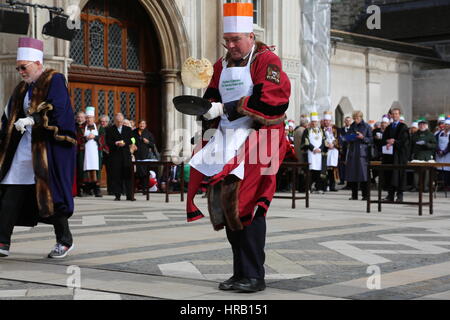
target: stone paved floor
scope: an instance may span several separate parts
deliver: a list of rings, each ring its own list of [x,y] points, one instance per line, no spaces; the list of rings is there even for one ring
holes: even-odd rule
[[[291,200],[275,199],[270,208],[267,220],[268,229],[266,249],[266,278],[268,286],[267,291],[248,295],[217,290],[218,282],[229,277],[232,270],[232,256],[224,231],[214,232],[207,217],[192,223],[186,223],[184,204],[173,194],[170,203],[164,203],[164,196],[152,194],[149,203],[139,194],[136,202],[114,202],[113,197],[76,199],[76,212],[70,222],[75,241],[75,249],[62,262],[45,258],[55,241],[52,228],[44,225],[32,229],[16,227],[10,257],[0,259],[0,299],[165,299],[220,300],[250,299],[254,300],[351,299],[450,299],[450,199],[439,193],[435,202],[434,215],[429,215],[426,208],[423,216],[418,216],[416,207],[405,205],[385,205],[379,214],[374,205],[370,214],[366,213],[366,202],[348,200],[350,192],[342,190],[336,193],[312,194],[310,209],[304,209],[304,201],[297,201],[297,209],[290,209]],[[206,209],[206,200],[198,197],[199,208]],[[418,198],[416,193],[408,193],[405,200]],[[73,287],[79,285],[82,289],[68,289],[67,284]]]

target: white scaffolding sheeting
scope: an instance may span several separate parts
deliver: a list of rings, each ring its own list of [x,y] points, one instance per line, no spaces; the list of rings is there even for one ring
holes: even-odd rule
[[[301,46],[301,57],[302,61],[301,80],[301,111],[305,113],[318,112],[321,114],[325,111],[332,110],[331,106],[330,87],[331,83],[330,76],[331,41],[330,40],[331,18],[331,4],[332,0],[301,0],[302,15]]]

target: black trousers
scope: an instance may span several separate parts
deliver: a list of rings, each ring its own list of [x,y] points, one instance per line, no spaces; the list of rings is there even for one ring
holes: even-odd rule
[[[105,166],[106,173],[107,187],[107,192],[108,194],[112,193],[112,182],[111,175],[112,175],[110,167],[110,162],[109,155],[105,153],[103,153],[102,163],[102,167]]]
[[[1,185],[0,206],[0,243],[11,245],[11,238],[15,224],[19,221],[21,212],[28,212],[32,215],[37,215],[37,209],[35,185]],[[50,224],[54,226],[54,230],[57,242],[70,247],[73,243],[72,235],[69,226],[67,217],[57,213],[53,216],[45,219],[32,216],[27,217],[27,221],[38,221],[46,224]]]
[[[348,182],[348,183],[351,187],[352,193],[352,197],[353,199],[357,199],[358,197],[358,190],[361,190],[362,192],[362,197],[367,197],[367,183],[369,182]]]
[[[316,170],[311,170],[310,172],[311,174],[310,189],[312,189],[312,185],[315,184],[315,188],[318,190],[326,191],[326,183],[322,177],[322,171]]]
[[[265,253],[264,251],[266,235],[266,220],[260,209],[257,213],[251,224],[240,231],[232,231],[226,226],[226,232],[228,240],[231,245],[233,254],[233,276],[239,278],[254,278],[262,280],[265,276],[264,261],[265,263]]]
[[[444,186],[449,187],[450,185],[450,171],[438,170],[438,178],[439,180],[444,182]]]
[[[116,197],[121,197],[119,196],[124,192],[127,198],[131,198],[132,190],[132,183],[131,178],[132,180],[131,171],[131,167],[125,166],[123,166],[119,168],[114,168],[117,170],[115,171],[112,177],[112,191]]]
[[[331,189],[329,190],[335,189],[336,185],[335,178],[334,169],[327,169],[327,177],[328,187]]]

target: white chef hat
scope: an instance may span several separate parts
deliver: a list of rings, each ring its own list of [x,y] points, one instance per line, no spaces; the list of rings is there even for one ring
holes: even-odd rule
[[[317,112],[311,112],[310,119],[311,117],[311,121],[319,121],[319,116]]]
[[[328,111],[324,112],[324,120],[332,120],[332,112]]]
[[[224,17],[224,33],[249,33],[253,32],[253,3],[226,3],[223,5]]]
[[[85,112],[86,116],[95,116],[95,108],[91,106],[87,106],[89,107],[86,107],[86,111]]]

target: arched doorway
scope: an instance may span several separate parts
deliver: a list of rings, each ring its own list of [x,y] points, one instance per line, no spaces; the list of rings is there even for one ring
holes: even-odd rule
[[[339,104],[335,110],[335,125],[341,128],[342,126],[343,128],[344,120],[344,113],[340,105]]]
[[[347,116],[351,116],[352,112],[353,114],[354,109],[351,102],[348,97],[342,97],[339,102],[338,105],[344,117]]]
[[[161,111],[161,81],[160,77],[161,63],[161,52],[155,28],[145,11],[138,1],[100,0],[90,0],[84,7],[81,14],[81,29],[77,33],[70,46],[70,56],[73,61],[68,73],[70,94],[75,111],[84,110],[88,105],[95,106],[97,116],[108,115],[112,120],[114,115],[119,112],[123,113],[125,118],[136,121],[145,118],[160,147],[162,138]]]
[[[83,9],[82,19],[91,2],[98,3],[99,7],[106,11],[108,5],[117,8],[124,8],[125,12],[130,12],[133,8],[138,11],[133,18],[134,22],[143,21],[144,25],[139,25],[140,40],[144,36],[144,42],[140,48],[140,54],[144,53],[144,59],[140,66],[141,70],[135,73],[141,73],[141,84],[136,84],[140,89],[139,105],[136,112],[142,118],[146,119],[155,136],[164,158],[169,159],[172,155],[172,146],[174,139],[173,135],[177,122],[189,123],[188,116],[182,117],[176,113],[172,101],[173,97],[182,92],[180,72],[181,65],[189,55],[190,47],[187,33],[184,26],[182,16],[175,0],[131,0],[126,2],[117,0],[80,0],[79,6]],[[88,69],[96,69],[87,65],[79,74],[76,73],[77,67],[84,67],[73,63],[69,71],[69,81],[80,81],[74,76],[83,76],[86,81],[90,78]],[[110,81],[114,83],[115,78],[109,74],[103,77],[103,81]],[[185,138],[183,143],[187,151],[190,146],[189,139]],[[145,56],[152,54],[156,55],[160,61],[153,60]],[[86,28],[83,23],[83,33],[84,39],[88,39],[86,33]],[[142,87],[142,76],[146,81]],[[89,54],[85,49],[83,55]],[[114,76],[119,76],[120,70]],[[91,78],[88,83],[93,83]]]

